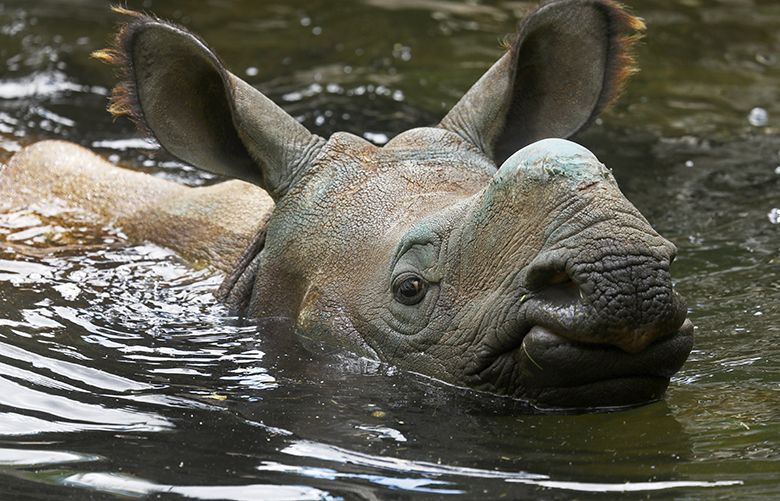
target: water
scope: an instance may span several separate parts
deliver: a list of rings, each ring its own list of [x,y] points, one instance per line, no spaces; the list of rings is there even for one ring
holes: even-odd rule
[[[98,227],[77,211],[44,205],[0,216],[0,499],[359,499],[425,497],[568,499],[611,496],[689,499],[764,499],[780,495],[780,228],[772,218],[780,203],[780,4],[769,0],[637,0],[630,3],[649,23],[649,34],[639,53],[642,70],[619,105],[579,139],[612,168],[627,195],[680,250],[674,269],[678,288],[689,300],[697,334],[695,350],[662,402],[620,413],[584,415],[533,415],[520,405],[459,390],[384,365],[300,346],[283,319],[267,319],[246,327],[229,316],[210,294],[222,278],[209,269],[194,269],[169,252],[152,245],[129,245],[119,229]],[[362,2],[212,0],[204,2],[150,0],[128,3],[191,26],[218,50],[229,67],[259,87],[320,135],[346,129],[381,144],[401,130],[435,122],[498,54],[497,41],[531,5],[527,2],[366,0]],[[172,161],[139,138],[126,121],[114,122],[102,109],[113,80],[110,70],[86,56],[107,41],[112,20],[101,0],[6,0],[0,3],[0,144],[6,157],[23,145],[44,138],[67,138],[140,169],[196,185],[213,179]]]

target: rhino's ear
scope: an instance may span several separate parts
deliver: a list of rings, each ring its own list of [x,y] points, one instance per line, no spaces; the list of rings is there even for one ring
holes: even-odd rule
[[[442,120],[439,126],[454,131],[477,146],[499,165],[518,149],[538,140],[551,137],[567,138],[588,125],[602,109],[617,98],[627,77],[635,71],[631,50],[644,29],[644,22],[628,14],[613,0],[553,0],[544,3],[521,22],[507,53],[495,63]]]
[[[258,184],[276,199],[284,195],[298,175],[321,149],[325,141],[308,130],[261,93],[226,70],[217,57],[200,39],[182,28],[148,16],[122,9],[114,9],[133,18],[121,28],[111,49],[97,52],[94,56],[119,66],[123,81],[114,89],[109,111],[115,115],[128,115],[144,130],[154,136],[165,149],[176,157],[199,168]]]

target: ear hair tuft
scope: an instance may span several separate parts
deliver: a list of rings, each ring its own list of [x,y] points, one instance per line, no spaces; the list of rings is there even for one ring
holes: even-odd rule
[[[509,34],[499,40],[500,47],[506,51],[512,50],[514,44],[517,37],[518,36]]]
[[[120,55],[111,49],[102,49],[91,52],[90,57],[91,57],[105,63],[110,64],[116,64]]]
[[[603,94],[599,100],[592,116],[594,117],[616,102],[622,94],[630,77],[639,72],[636,62],[635,49],[639,41],[643,39],[646,26],[644,20],[628,13],[624,5],[615,0],[589,0],[592,4],[601,10],[608,23],[608,52],[604,78],[604,88],[608,91]],[[509,52],[515,52],[520,50],[521,37],[519,28],[516,33],[505,38],[501,45]],[[555,3],[562,0],[546,0],[541,2],[540,7]]]
[[[112,11],[117,14],[124,15],[132,17],[141,17],[145,15],[145,14],[135,11],[126,8],[119,5],[114,5],[110,7]]]
[[[107,109],[114,117],[127,116],[133,118],[134,112],[131,91],[126,86],[119,84],[112,91],[112,95]]]
[[[111,10],[115,13],[132,18],[127,22],[120,25],[109,47],[92,53],[91,57],[114,66],[119,82],[112,90],[107,109],[114,117],[126,116],[133,122],[141,133],[151,137],[152,133],[145,124],[133,77],[134,71],[133,62],[130,53],[133,38],[138,29],[147,23],[157,23],[168,24],[156,17],[119,6],[112,6]]]
[[[622,94],[630,77],[639,71],[636,64],[635,49],[639,41],[643,38],[647,26],[643,20],[628,13],[623,5],[613,0],[602,0],[600,3],[604,13],[609,21],[609,53],[605,76],[605,88],[610,91],[603,95],[597,106],[597,113],[614,104]]]

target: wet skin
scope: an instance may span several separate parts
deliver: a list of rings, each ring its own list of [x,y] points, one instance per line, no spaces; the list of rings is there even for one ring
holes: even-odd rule
[[[449,382],[529,401],[540,407],[586,409],[634,405],[657,400],[691,351],[693,337],[685,305],[673,288],[669,268],[677,250],[654,230],[622,194],[608,169],[588,150],[564,139],[584,128],[616,96],[631,68],[630,46],[643,25],[611,1],[559,0],[545,4],[523,20],[508,51],[436,126],[405,131],[380,148],[348,133],[336,133],[327,140],[312,134],[255,89],[228,72],[204,43],[182,28],[134,12],[112,48],[97,55],[120,66],[126,79],[115,90],[112,113],[130,115],[172,154],[196,166],[248,182],[196,190],[139,174],[120,174],[121,188],[110,180],[118,170],[64,143],[43,143],[17,155],[5,175],[28,199],[58,192],[57,184],[68,183],[67,198],[129,229],[131,236],[155,241],[187,255],[209,260],[229,273],[219,293],[228,305],[248,317],[289,317],[303,335]],[[62,180],[64,170],[78,182]],[[214,222],[229,221],[227,232]]]

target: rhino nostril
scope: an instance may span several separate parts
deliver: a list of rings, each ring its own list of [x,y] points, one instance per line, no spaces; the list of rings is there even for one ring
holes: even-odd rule
[[[558,271],[560,272],[553,273],[547,280],[549,286],[551,286],[570,283],[573,284],[571,279],[564,271]]]
[[[577,287],[570,275],[564,270],[562,266],[535,266],[529,272],[527,278],[527,288],[534,293],[542,292],[546,289],[553,287]]]
[[[537,269],[529,275],[528,284],[529,289],[534,297],[550,305],[559,307],[574,304],[579,302],[583,302],[584,296],[579,286],[575,283],[567,272],[559,268]]]

